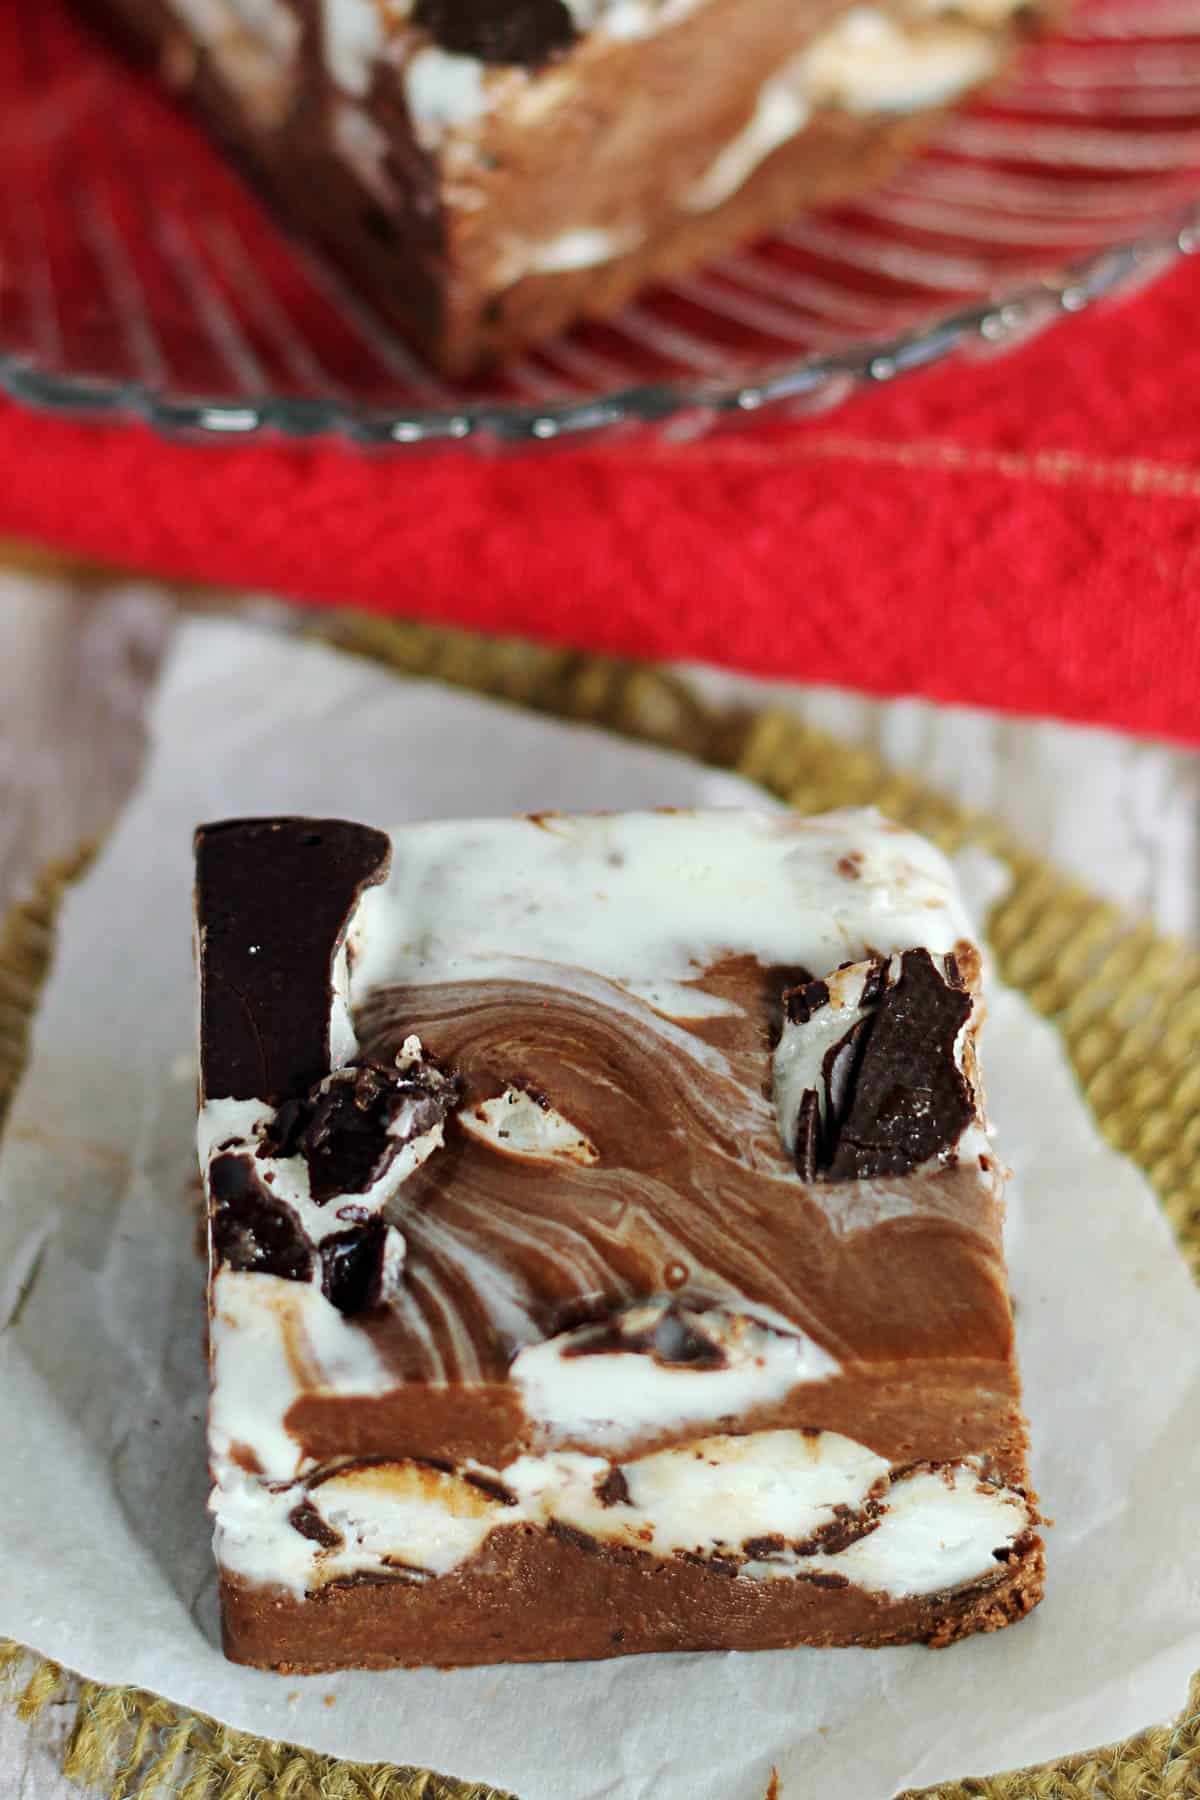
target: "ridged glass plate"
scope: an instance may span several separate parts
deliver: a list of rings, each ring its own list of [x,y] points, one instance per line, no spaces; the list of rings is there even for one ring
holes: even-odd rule
[[[1030,49],[1002,90],[948,124],[933,147],[858,206],[803,217],[776,236],[644,295],[607,324],[580,327],[483,384],[450,386],[421,364],[353,295],[333,270],[286,236],[192,124],[152,84],[79,27],[64,0],[0,0],[0,389],[32,408],[95,418],[138,417],[165,431],[226,437],[338,435],[364,445],[466,445],[491,449],[648,432],[679,440],[737,420],[829,410],[863,383],[887,382],[951,356],[996,354],[1055,320],[1148,278],[1200,243],[1200,0],[1082,0],[1066,33]]]

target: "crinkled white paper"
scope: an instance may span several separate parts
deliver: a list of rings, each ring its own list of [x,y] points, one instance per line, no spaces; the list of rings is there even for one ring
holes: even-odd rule
[[[286,1678],[227,1665],[219,1653],[205,1492],[202,1267],[194,1252],[190,833],[197,820],[239,813],[314,811],[377,822],[542,808],[740,802],[749,790],[684,760],[521,714],[245,626],[205,621],[182,630],[158,694],[145,778],[90,875],[66,900],[55,963],[0,1163],[0,1630],[99,1681],[142,1685],[239,1727],[354,1758],[419,1764],[513,1789],[526,1800],[760,1800],[774,1766],[783,1800],[885,1800],[901,1788],[1033,1761],[1121,1736],[1177,1709],[1200,1656],[1200,1381],[1200,1307],[1142,1176],[1101,1144],[1053,1033],[1012,994],[996,995],[983,1053],[1003,1153],[1019,1170],[1011,1258],[1038,1484],[1054,1525],[1045,1605],[1020,1627],[937,1654],[918,1649],[633,1658],[592,1665]]]

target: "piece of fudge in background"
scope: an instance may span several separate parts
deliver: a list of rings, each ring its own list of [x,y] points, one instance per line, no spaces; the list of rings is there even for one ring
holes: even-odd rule
[[[803,208],[843,198],[880,180],[948,108],[993,77],[1062,0],[733,0],[241,0],[83,0],[89,10],[150,46],[172,86],[190,94],[292,220],[337,256],[366,295],[445,371],[459,375],[549,336],[579,316],[611,313],[638,288],[785,222]]]
[[[656,812],[426,824],[385,834],[347,822],[286,819],[209,824],[196,837],[202,1088],[199,1139],[211,1217],[212,1495],[228,1655],[291,1669],[574,1658],[668,1649],[950,1640],[1017,1620],[1039,1599],[1042,1575],[1001,1241],[1003,1168],[990,1146],[977,1063],[981,966],[948,864],[927,842],[866,811],[824,815]]]

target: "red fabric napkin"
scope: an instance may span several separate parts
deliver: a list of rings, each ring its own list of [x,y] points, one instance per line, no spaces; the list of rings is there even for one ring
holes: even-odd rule
[[[39,541],[127,568],[545,638],[645,658],[696,658],[778,677],[1053,715],[1200,741],[1200,266],[1184,265],[1129,303],[1070,321],[1013,356],[941,369],[865,396],[825,420],[758,428],[674,450],[650,443],[484,460],[465,453],[372,455],[332,446],[166,444],[142,428],[76,425],[0,408],[0,534]]]

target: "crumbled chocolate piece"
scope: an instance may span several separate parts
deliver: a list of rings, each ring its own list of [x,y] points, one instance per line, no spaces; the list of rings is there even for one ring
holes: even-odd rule
[[[474,1487],[488,1497],[505,1506],[514,1506],[517,1502],[517,1496],[502,1481],[478,1471],[463,1469],[460,1473],[463,1481]]]
[[[886,988],[889,965],[888,959],[880,956],[872,956],[858,1003],[861,1008],[874,1007],[882,997]]]
[[[589,1555],[598,1554],[599,1544],[595,1537],[556,1518],[548,1520],[547,1531],[551,1535]]]
[[[861,852],[852,852],[839,857],[835,865],[836,872],[844,878],[854,880],[861,879],[863,857]]]
[[[904,953],[899,981],[885,991],[871,1019],[864,1046],[859,1050],[849,1101],[825,1172],[831,1180],[856,1179],[903,1174],[951,1148],[974,1117],[973,1097],[955,1056],[955,1043],[971,1011],[971,996],[948,984],[925,949]]]
[[[725,1366],[727,1357],[724,1349],[698,1329],[672,1305],[664,1311],[651,1336],[652,1340],[648,1347],[655,1360],[664,1365],[713,1369]]]
[[[717,1553],[706,1555],[697,1555],[684,1551],[683,1560],[696,1563],[705,1568],[709,1573],[728,1578],[735,1578],[740,1574],[743,1565],[741,1559]]]
[[[1011,1544],[999,1546],[993,1550],[992,1555],[997,1562],[1004,1563],[1023,1560],[1038,1544],[1037,1533],[1031,1529],[1027,1529],[1014,1539]],[[1016,1488],[1016,1492],[1023,1493],[1024,1489]]]
[[[422,1566],[410,1563],[393,1554],[385,1554],[380,1558],[387,1570],[396,1577],[415,1582],[423,1582],[431,1578],[432,1572]]]
[[[760,1560],[782,1553],[786,1547],[786,1541],[782,1534],[769,1534],[746,1539],[742,1546],[743,1552],[749,1560]]]
[[[784,995],[786,1016],[789,1022],[795,1024],[807,1024],[817,1011],[829,1004],[830,996],[828,985],[824,980],[813,980],[787,990]]]
[[[849,1578],[842,1574],[808,1570],[798,1570],[797,1578],[805,1581],[812,1585],[830,1590],[846,1588],[850,1585]]]
[[[768,1047],[773,1050],[779,1042],[787,1021],[787,996],[792,990],[812,982],[815,978],[812,970],[803,964],[772,964],[758,964],[759,997],[762,1010],[762,1024]]]
[[[291,1280],[307,1280],[312,1268],[312,1248],[293,1209],[267,1192],[258,1179],[252,1160],[248,1156],[228,1154],[218,1155],[210,1165],[209,1178],[212,1201],[212,1240],[217,1261],[237,1271],[269,1274]]]
[[[328,1299],[346,1316],[354,1316],[379,1306],[383,1298],[384,1257],[388,1227],[382,1219],[374,1218],[367,1223],[327,1237],[321,1242],[322,1289]]]
[[[414,1565],[407,1564],[389,1555],[383,1555],[380,1560],[384,1566],[378,1569],[367,1569],[336,1577],[326,1584],[328,1589],[392,1586],[399,1582],[423,1582],[429,1578],[431,1572]]]
[[[933,1462],[915,1459],[893,1464],[888,1471],[887,1479],[890,1486],[894,1486],[918,1471],[935,1472],[943,1466]]]
[[[857,1073],[875,1019],[869,1014],[855,1023],[843,1038],[827,1051],[822,1061],[822,1078],[825,1089],[824,1137],[828,1144],[836,1143],[842,1123],[848,1110],[854,1092]]]
[[[623,1331],[620,1315],[582,1330],[576,1340],[563,1351],[564,1356],[573,1357],[609,1353],[646,1354],[662,1366],[684,1366],[711,1370],[725,1366],[727,1359],[724,1349],[698,1329],[674,1300],[641,1330]]]
[[[798,1112],[794,1152],[794,1161],[797,1172],[804,1181],[811,1182],[816,1179],[820,1165],[819,1151],[820,1147],[821,1125],[819,1102],[816,1092],[810,1089],[803,1094]]]
[[[289,1522],[300,1535],[315,1542],[322,1548],[330,1549],[339,1547],[343,1541],[341,1535],[326,1523],[312,1503],[306,1499],[293,1508],[289,1515]]]
[[[607,1508],[616,1505],[631,1505],[631,1499],[627,1481],[623,1472],[618,1466],[612,1466],[603,1477],[598,1479],[595,1488],[596,1497],[601,1505]]]
[[[401,1149],[442,1122],[459,1100],[459,1083],[425,1057],[398,1066],[370,1063],[343,1068],[322,1080],[307,1095],[284,1102],[265,1132],[259,1154],[266,1157],[302,1156],[308,1163],[311,1198],[321,1206],[336,1196],[366,1192],[380,1179]]]
[[[474,57],[486,63],[538,67],[569,47],[578,35],[572,16],[563,0],[416,0],[413,15],[416,25],[428,31],[441,48],[454,54]],[[533,815],[536,824],[546,815]]]
[[[202,1089],[205,1097],[264,1100],[273,1104],[317,1080],[329,1068],[334,959],[363,889],[385,879],[390,861],[390,842],[383,832],[342,821],[283,818],[229,821],[201,827],[196,834],[196,914],[199,948]]]
[[[792,1547],[799,1556],[810,1556],[818,1554],[835,1555],[876,1530],[888,1508],[881,1498],[868,1499],[858,1510],[841,1504],[834,1508],[834,1517],[820,1526],[804,1541],[794,1543]]]

